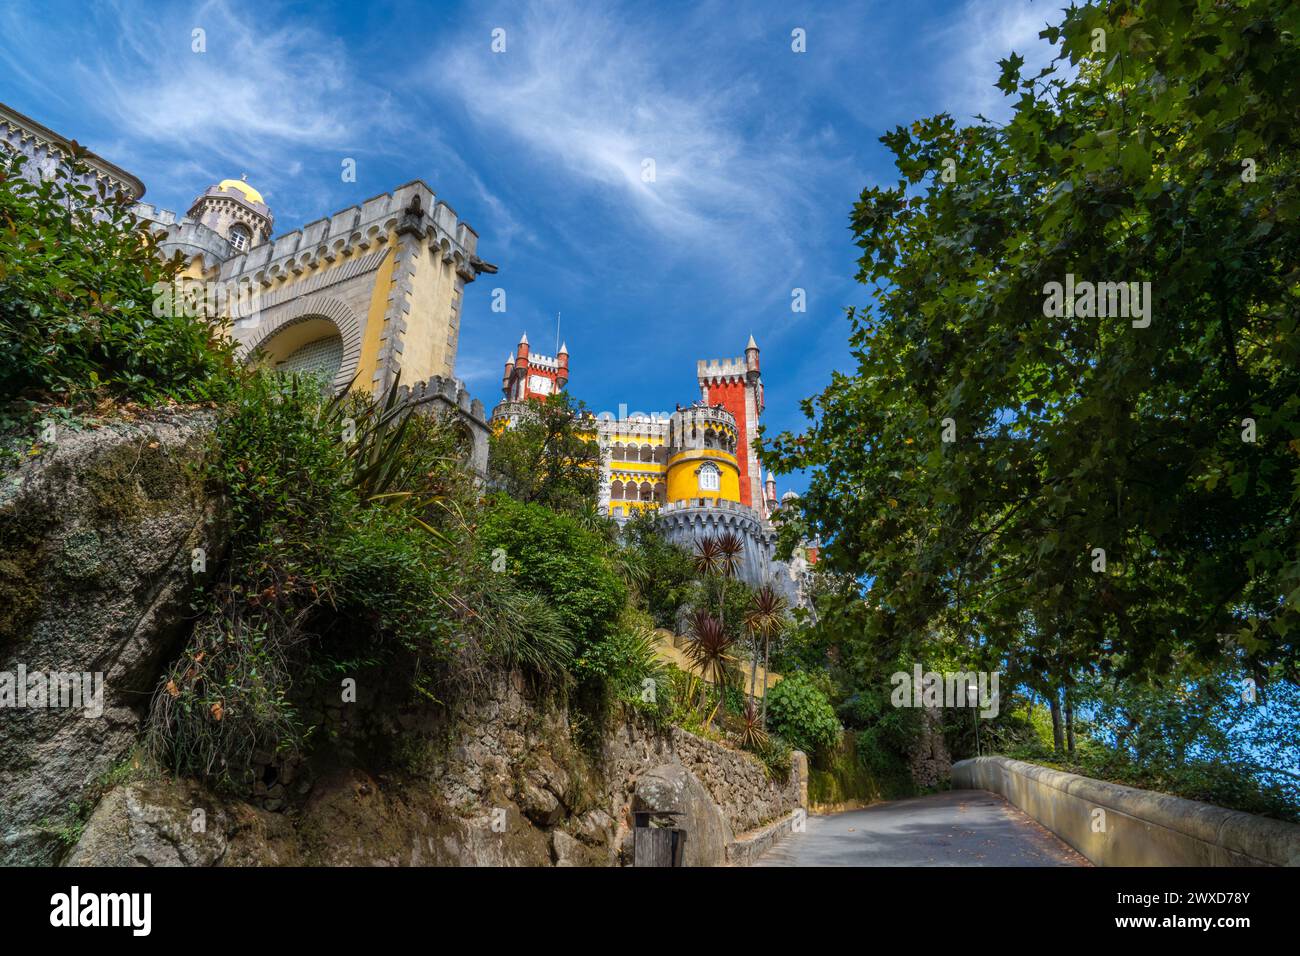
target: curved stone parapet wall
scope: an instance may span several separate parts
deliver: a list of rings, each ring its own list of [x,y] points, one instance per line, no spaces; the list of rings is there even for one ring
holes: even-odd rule
[[[961,761],[953,766],[953,787],[989,790],[1002,795],[1099,866],[1300,866],[1300,825],[1293,824],[1158,793],[1113,784],[1004,757],[980,757]]]
[[[669,503],[658,510],[660,524],[667,539],[693,552],[697,540],[728,531],[737,533],[745,543],[742,561],[737,577],[756,588],[768,582],[771,575],[771,560],[772,546],[771,535],[765,531],[758,512],[737,502],[704,498]]]

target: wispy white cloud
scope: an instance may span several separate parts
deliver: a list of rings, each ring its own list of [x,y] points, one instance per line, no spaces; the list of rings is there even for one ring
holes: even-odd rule
[[[467,33],[445,41],[429,61],[429,85],[464,106],[476,127],[501,140],[501,150],[520,154],[580,200],[607,203],[617,216],[697,253],[706,246],[717,259],[758,267],[800,256],[796,225],[809,200],[798,184],[812,175],[818,161],[790,131],[766,122],[759,83],[734,60],[708,49],[710,31],[677,16],[652,18],[616,14],[599,5],[533,3],[519,11],[503,9],[498,20],[506,31],[506,52],[492,53],[484,17]],[[653,182],[643,174],[653,160]]]
[[[130,56],[93,59],[83,67],[86,79],[100,83],[101,97],[128,130],[151,140],[180,140],[223,156],[260,149],[268,142],[320,146],[352,142],[357,133],[348,65],[341,44],[297,23],[292,29],[275,29],[267,18],[252,19],[251,11],[236,12],[221,0],[210,0],[189,14],[172,14],[150,31],[126,29],[119,35]],[[193,30],[201,30],[205,51],[195,52]],[[140,10],[134,7],[123,19],[135,20]],[[168,43],[157,43],[160,33],[168,37]]]
[[[38,78],[73,97],[132,148],[130,156],[114,156],[122,163],[149,166],[151,192],[194,191],[217,179],[246,171],[269,199],[301,174],[304,160],[338,167],[339,157],[379,151],[394,140],[375,133],[400,129],[403,123],[386,90],[351,63],[344,42],[317,29],[308,18],[289,21],[260,6],[219,0],[183,7],[121,0],[89,10],[83,18],[67,18],[57,30],[30,28],[43,21],[31,6],[8,17],[28,30],[29,42],[20,48],[8,44],[4,58],[24,70],[30,84]]]
[[[1033,75],[1049,64],[1054,55],[1053,47],[1037,35],[1050,22],[1059,22],[1062,12],[1049,4],[1027,0],[967,0],[946,28],[935,32],[932,41],[935,61],[944,65],[937,78],[945,103],[943,108],[959,121],[968,121],[979,113],[998,122],[1008,119],[1015,100],[994,87],[1001,71],[996,63],[1014,52],[1026,58],[1022,74]]]

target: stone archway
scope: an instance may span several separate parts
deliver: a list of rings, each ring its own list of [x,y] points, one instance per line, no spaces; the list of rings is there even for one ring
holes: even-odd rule
[[[318,296],[312,296],[288,304],[269,320],[238,352],[247,360],[261,351],[278,366],[287,366],[292,369],[333,367],[337,355],[337,367],[333,379],[333,387],[337,392],[347,388],[355,378],[361,350],[361,326],[351,309],[339,300]]]

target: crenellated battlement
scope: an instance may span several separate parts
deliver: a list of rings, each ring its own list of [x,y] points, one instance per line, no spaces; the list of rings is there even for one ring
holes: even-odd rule
[[[205,258],[205,266],[220,265],[220,279],[247,278],[264,286],[304,275],[307,271],[332,264],[342,258],[383,246],[399,227],[420,237],[445,264],[452,264],[462,280],[472,282],[480,271],[492,271],[476,257],[478,235],[468,224],[459,221],[449,205],[437,200],[430,187],[418,180],[327,216],[240,253],[212,228],[147,203],[137,203],[134,213],[140,218],[169,228],[164,244],[218,259],[214,263]]]
[[[560,366],[558,358],[540,354],[530,353],[527,357],[528,366],[545,368],[553,370],[559,370]]]
[[[720,404],[709,405],[697,404],[678,409],[672,417],[684,428],[697,427],[701,429],[709,427],[720,427],[734,434],[737,423],[734,415]]]
[[[748,369],[745,356],[726,359],[698,360],[697,365],[697,377],[702,383],[721,381],[739,378],[743,379],[747,375]]]
[[[457,416],[465,426],[470,443],[470,466],[477,476],[485,481],[487,476],[489,429],[482,401],[472,398],[463,380],[445,376],[434,376],[411,386],[401,385],[398,390],[398,400],[416,411]]]
[[[173,211],[160,208],[149,203],[137,202],[131,211],[137,218],[163,225],[174,225],[177,221],[177,214]]]
[[[399,386],[399,400],[414,405],[418,405],[437,401],[454,408],[482,423],[486,423],[485,409],[481,401],[473,398],[464,382],[460,379],[442,376],[433,376],[427,380],[409,387],[405,385]]]

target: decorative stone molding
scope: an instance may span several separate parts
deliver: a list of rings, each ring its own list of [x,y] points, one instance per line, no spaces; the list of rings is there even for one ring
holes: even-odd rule
[[[329,320],[337,329],[343,342],[343,359],[334,381],[335,390],[347,388],[355,377],[361,353],[361,324],[350,308],[338,300],[317,296],[291,301],[282,312],[256,329],[256,336],[237,348],[237,354],[245,358],[253,354],[286,328],[300,322],[321,318]]]
[[[29,162],[24,168],[24,177],[30,177],[34,171],[39,177],[49,177],[71,154],[71,141],[30,118],[0,103],[0,143],[29,158]],[[136,201],[145,194],[145,186],[137,177],[92,152],[88,152],[83,159],[91,174],[83,183],[94,188],[100,181],[114,191],[122,191]]]

